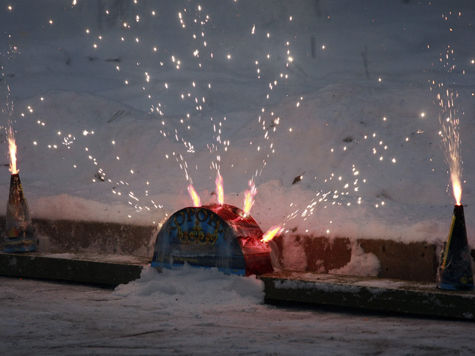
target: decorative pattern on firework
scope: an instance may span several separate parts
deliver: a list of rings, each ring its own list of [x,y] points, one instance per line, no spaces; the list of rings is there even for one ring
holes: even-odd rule
[[[468,290],[473,289],[473,276],[470,251],[468,245],[463,206],[461,205],[455,205],[454,208],[451,228],[449,233],[448,240],[445,244],[441,258],[440,265],[438,270],[437,283],[438,288],[452,290]]]
[[[241,209],[227,204],[217,204],[200,207],[190,207],[180,210],[172,215],[163,226],[157,236],[152,263],[153,267],[165,267],[169,268],[186,263],[197,266],[210,267],[216,267],[224,272],[244,275],[268,273],[273,270],[271,262],[270,247],[261,240],[263,232],[251,216],[246,216]]]

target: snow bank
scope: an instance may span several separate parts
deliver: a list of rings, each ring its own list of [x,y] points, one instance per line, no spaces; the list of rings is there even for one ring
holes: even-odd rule
[[[363,276],[377,276],[379,272],[380,268],[380,263],[377,257],[372,253],[365,253],[363,249],[358,244],[354,242],[351,249],[351,258],[348,264],[338,269],[334,269],[329,271],[330,274],[342,275]]]

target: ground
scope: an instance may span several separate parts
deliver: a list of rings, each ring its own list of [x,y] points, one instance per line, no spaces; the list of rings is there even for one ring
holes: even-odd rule
[[[469,355],[475,353],[473,342],[475,323],[449,320],[442,320],[324,309],[304,309],[263,305],[259,282],[239,277],[224,276],[215,271],[194,272],[185,271],[189,278],[179,274],[168,275],[161,284],[159,274],[149,272],[141,280],[118,288],[114,291],[86,286],[9,278],[0,278],[0,305],[2,337],[0,344],[0,352],[8,355],[37,354],[104,354],[127,355],[162,354],[191,354],[328,355],[347,355],[352,354],[375,355],[385,354],[406,355],[420,354],[427,355]],[[246,295],[232,294],[230,290],[239,291],[247,290]],[[225,294],[228,300],[218,298],[218,294]],[[187,284],[186,292],[177,286]],[[168,277],[176,279],[174,284]]]

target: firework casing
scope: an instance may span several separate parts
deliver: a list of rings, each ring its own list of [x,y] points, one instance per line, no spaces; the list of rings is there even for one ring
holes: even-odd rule
[[[216,267],[224,272],[242,275],[261,274],[273,271],[270,254],[271,250],[269,246],[260,240],[263,233],[253,218],[249,216],[244,216],[243,211],[231,205],[224,204],[199,207],[190,207],[180,210],[172,215],[162,227],[157,236],[152,263],[153,267],[165,267],[169,268],[186,263],[197,266],[210,267]]]
[[[439,289],[456,290],[468,290],[473,289],[473,276],[470,251],[468,244],[463,207],[462,205],[456,205],[454,209],[451,226],[448,238],[443,250],[437,276],[437,285]]]
[[[9,197],[7,205],[4,244],[4,252],[28,252],[35,251],[37,246],[35,232],[31,220],[27,203],[23,193],[22,187],[19,174],[11,174]]]

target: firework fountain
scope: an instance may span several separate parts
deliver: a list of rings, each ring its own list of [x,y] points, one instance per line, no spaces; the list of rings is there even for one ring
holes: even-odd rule
[[[460,147],[459,118],[455,104],[457,94],[446,88],[443,94],[438,94],[437,99],[439,104],[442,109],[444,116],[439,119],[442,127],[441,135],[446,155],[446,159],[449,166],[450,176],[453,194],[455,200],[452,221],[447,241],[444,246],[438,271],[437,280],[437,285],[439,289],[459,290],[473,289],[473,275],[471,263],[470,249],[468,245],[464,214],[464,209],[462,203],[462,190],[461,179],[462,173]]]
[[[35,251],[37,247],[35,232],[32,224],[27,202],[24,195],[17,166],[16,153],[17,149],[13,130],[10,125],[7,131],[10,159],[10,167],[11,177],[10,182],[9,197],[7,205],[4,247],[4,252],[28,252]]]
[[[271,251],[268,242],[279,233],[280,228],[275,228],[264,234],[255,221],[249,214],[251,208],[253,204],[253,198],[257,191],[252,182],[250,183],[251,189],[245,194],[244,205],[244,210],[224,203],[223,179],[218,170],[216,180],[217,204],[200,206],[200,199],[193,186],[189,185],[188,190],[194,206],[182,209],[172,215],[162,227],[157,236],[152,264],[155,267],[171,267],[187,263],[192,265],[208,267],[215,267],[227,273],[233,273],[242,275],[261,274],[273,271],[270,255]]]

